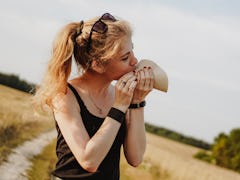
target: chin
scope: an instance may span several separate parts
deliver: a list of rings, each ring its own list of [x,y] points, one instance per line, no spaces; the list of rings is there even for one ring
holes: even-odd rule
[[[116,81],[120,79],[122,76],[117,76],[113,78],[113,80],[117,80]]]
[[[128,71],[127,71],[121,74],[117,75],[112,79],[117,80],[118,80],[124,75],[128,73],[134,71],[132,70]]]

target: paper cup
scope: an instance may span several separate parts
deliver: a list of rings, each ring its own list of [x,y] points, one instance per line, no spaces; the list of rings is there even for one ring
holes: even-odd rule
[[[168,90],[168,78],[166,72],[158,65],[154,62],[150,60],[144,59],[142,60],[140,60],[136,67],[136,69],[137,71],[144,68],[144,66],[149,67],[149,66],[153,69],[154,79],[154,89],[161,90],[159,91],[167,92]]]

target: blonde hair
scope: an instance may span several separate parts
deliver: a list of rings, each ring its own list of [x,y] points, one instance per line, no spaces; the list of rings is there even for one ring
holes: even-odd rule
[[[91,38],[91,44],[89,52],[87,50],[88,41],[90,32],[92,26],[99,18],[95,18],[88,21],[83,24],[74,22],[70,23],[63,27],[57,36],[54,42],[52,53],[45,75],[41,84],[37,89],[33,99],[35,107],[43,107],[47,105],[51,108],[53,108],[53,99],[58,93],[67,93],[67,82],[71,72],[72,59],[74,59],[78,67],[86,71],[90,68],[91,63],[92,59],[93,59],[103,64],[107,63],[110,59],[114,58],[121,49],[121,45],[124,37],[131,37],[132,33],[130,26],[127,22],[122,20],[118,20],[114,22],[110,21],[103,21],[107,24],[108,28],[107,32],[100,34],[102,33],[93,32]],[[80,33],[79,31],[80,25],[81,26]]]

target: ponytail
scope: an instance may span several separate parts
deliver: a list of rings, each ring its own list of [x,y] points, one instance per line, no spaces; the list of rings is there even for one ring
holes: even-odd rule
[[[43,107],[46,103],[50,108],[54,108],[53,107],[52,101],[55,95],[61,93],[66,93],[67,89],[67,81],[70,75],[71,71],[72,57],[74,46],[73,37],[75,36],[77,28],[79,25],[79,23],[70,23],[63,28],[57,36],[54,42],[53,48],[52,55],[49,62],[47,70],[44,77],[43,81],[37,90],[33,100],[35,105],[38,106]]]
[[[65,26],[55,39],[53,49],[52,55],[45,75],[43,81],[37,90],[35,95],[33,99],[35,105],[43,108],[45,104],[49,106],[53,110],[53,98],[60,93],[67,93],[67,82],[71,72],[72,57],[73,55],[78,68],[82,68],[86,71],[90,68],[92,59],[94,59],[101,63],[105,64],[111,59],[115,57],[121,49],[122,42],[124,39],[124,37],[130,37],[132,33],[130,25],[125,21],[119,20],[112,22],[106,21],[108,28],[107,32],[103,33],[93,33],[91,37],[91,50],[89,53],[86,49],[89,44],[89,38],[93,24],[100,18],[95,18],[86,22],[81,21],[80,23],[71,23]]]

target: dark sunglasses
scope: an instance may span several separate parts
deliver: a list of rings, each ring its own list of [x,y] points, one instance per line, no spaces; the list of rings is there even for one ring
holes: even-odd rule
[[[87,48],[87,52],[89,52],[91,47],[92,39],[91,37],[93,32],[95,32],[103,34],[106,32],[107,32],[108,28],[107,24],[102,21],[102,20],[106,20],[114,22],[118,20],[115,19],[115,17],[108,13],[106,13],[102,15],[101,18],[94,23],[91,29],[90,34],[88,40]]]

